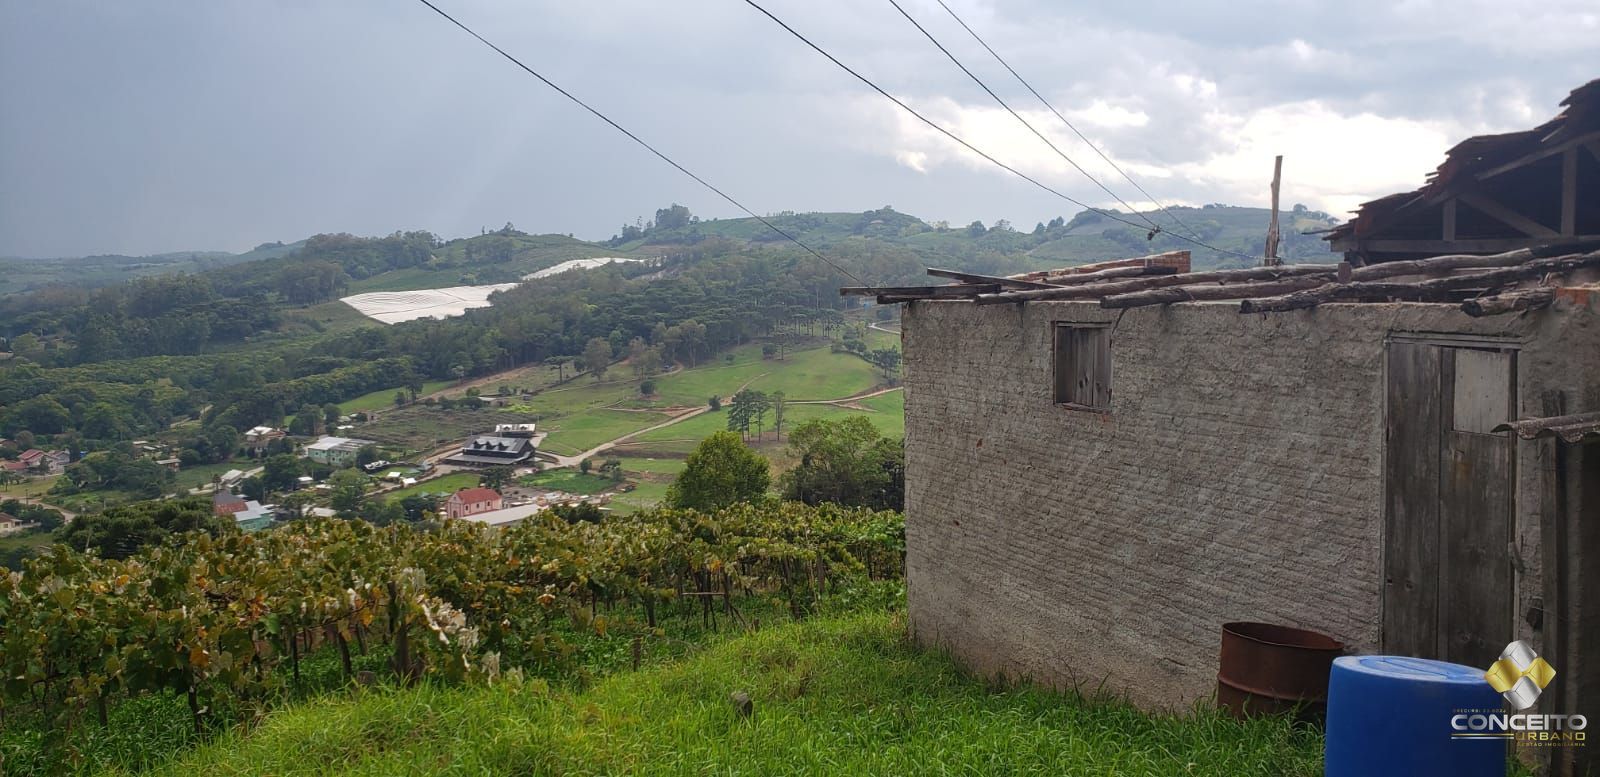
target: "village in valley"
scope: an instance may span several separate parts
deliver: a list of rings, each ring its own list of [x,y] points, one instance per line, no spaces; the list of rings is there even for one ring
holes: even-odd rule
[[[1416,8],[1409,4],[1276,9],[1273,23],[1216,3],[1129,10],[951,3],[594,7],[421,1],[417,4],[73,10],[1,6],[0,165],[0,403],[0,775],[620,774],[966,774],[1323,777],[1583,777],[1600,773],[1588,723],[1600,710],[1600,469],[1600,79],[1590,72],[1600,17],[1579,6]],[[1459,66],[1424,69],[1410,49],[1349,42],[1377,27]],[[754,209],[763,203],[849,202],[842,211]]]

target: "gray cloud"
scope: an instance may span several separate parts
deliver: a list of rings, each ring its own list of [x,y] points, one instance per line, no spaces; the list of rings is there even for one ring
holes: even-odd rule
[[[142,253],[195,248],[238,249],[327,230],[374,234],[421,227],[451,237],[512,221],[523,229],[604,238],[625,222],[676,200],[709,217],[738,212],[557,96],[418,4],[353,0],[344,3],[170,0],[139,5],[76,0],[0,1],[0,254]],[[1562,0],[1529,8],[1487,2],[1077,3],[970,1],[953,6],[1115,158],[1143,172],[1146,187],[1167,201],[1261,202],[1271,152],[1288,153],[1288,198],[1333,209],[1413,183],[1463,134],[1525,127],[1550,116],[1568,89],[1592,77],[1600,25],[1591,3]],[[933,219],[1032,222],[1076,210],[915,131],[878,98],[737,0],[680,3],[442,0],[440,5],[759,211],[894,207]],[[767,7],[896,93],[975,134],[974,140],[1094,205],[1109,199],[1034,141],[993,118],[994,106],[885,2],[768,0]],[[907,0],[906,7],[1020,109],[1039,109],[931,0]]]

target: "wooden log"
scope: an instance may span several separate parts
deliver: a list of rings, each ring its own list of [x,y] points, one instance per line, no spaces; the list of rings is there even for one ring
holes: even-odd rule
[[[1187,267],[1190,252],[1185,249],[1138,257],[1098,262],[1071,267],[1015,274],[1007,277],[1014,280],[1046,281],[1058,277],[1075,275],[1117,268],[1139,267],[1157,265],[1182,265]]]
[[[1141,291],[1145,289],[1213,283],[1271,280],[1306,275],[1320,275],[1332,280],[1337,269],[1337,265],[1307,264],[1210,271],[1150,277],[1081,286],[1071,286],[1052,289],[1012,292],[981,296],[975,301],[979,304],[993,304],[1045,300],[1089,299]]]
[[[1539,309],[1551,305],[1555,299],[1556,291],[1554,287],[1544,286],[1533,288],[1516,290],[1490,296],[1466,300],[1462,304],[1462,310],[1472,317],[1483,317],[1527,310]]]
[[[1326,302],[1373,297],[1402,297],[1408,299],[1437,298],[1447,292],[1469,288],[1493,288],[1554,273],[1565,273],[1588,267],[1600,267],[1600,251],[1532,260],[1520,265],[1408,283],[1355,282],[1344,284],[1335,283],[1289,294],[1257,299],[1246,299],[1241,304],[1240,313],[1281,312],[1309,308]]]
[[[1060,287],[1090,284],[1106,280],[1154,276],[1169,276],[1178,274],[1177,268],[1157,265],[1149,265],[1106,269],[1088,273],[1054,276],[1049,276],[1048,283],[1053,287]]]
[[[1099,301],[1102,308],[1122,309],[1183,302],[1239,299],[1253,296],[1282,294],[1322,286],[1328,283],[1333,276],[1325,274],[1295,276],[1282,279],[1251,283],[1188,285],[1154,289],[1104,297]]]
[[[1351,274],[1352,281],[1368,281],[1410,275],[1428,275],[1464,269],[1484,269],[1517,266],[1539,257],[1533,249],[1519,249],[1498,254],[1484,255],[1467,254],[1438,256],[1424,259],[1383,262],[1354,269]]]
[[[1057,288],[1055,284],[1036,281],[963,272],[933,268],[927,268],[926,273],[931,276],[949,278],[965,282],[982,284],[995,283],[1007,288],[1022,289],[1042,289]]]
[[[890,287],[840,287],[840,296],[880,296],[884,295],[897,296],[917,296],[921,298],[954,298],[969,297],[984,293],[998,293],[1002,287],[996,283],[988,284],[961,284],[930,286]]]

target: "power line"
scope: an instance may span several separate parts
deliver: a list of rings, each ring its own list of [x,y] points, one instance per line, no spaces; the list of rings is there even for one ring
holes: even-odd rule
[[[854,274],[824,256],[788,232],[778,227],[723,191],[689,170],[607,116],[536,71],[450,15],[428,0],[418,0],[423,4],[476,39],[569,100],[583,108],[679,171],[758,221],[774,232],[789,240],[817,259],[863,286],[868,285]]]
[[[1074,125],[1025,79],[958,15],[942,0],[936,0],[942,8],[998,62],[1063,123],[1125,179],[1169,217],[1195,237],[1200,237],[1197,232],[1146,190]]]
[[[1147,226],[1123,218],[1116,213],[1093,207],[1059,191],[1047,185],[986,153],[946,128],[923,115],[810,40],[753,0],[743,0],[749,5],[830,61],[929,127],[949,138],[980,157],[1045,191],[1103,217],[1143,231]],[[1259,257],[1219,248],[1176,232],[1166,232],[1174,238],[1218,253],[1231,255],[1257,261]],[[1155,231],[1151,229],[1150,238],[1154,237]]]
[[[1064,152],[1008,104],[981,79],[969,69],[913,17],[895,0],[888,0],[890,4],[920,32],[956,66],[981,88],[996,102],[1042,141],[1061,158],[1132,213],[1142,218],[1152,227],[1160,231],[1160,226],[1129,204]]]
[[[998,160],[917,111],[867,78],[845,64],[752,0],[745,0],[746,3],[770,19],[798,39],[848,73],[926,125],[954,141],[982,158],[1045,191],[1085,209],[1138,229],[1147,229],[1144,225],[1122,218],[1116,214],[1098,209],[1069,196]]]

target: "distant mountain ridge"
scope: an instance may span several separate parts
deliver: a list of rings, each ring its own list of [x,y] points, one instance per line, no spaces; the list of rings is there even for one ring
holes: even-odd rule
[[[1246,266],[1262,255],[1270,210],[1214,204],[1146,214],[1110,213],[1140,224],[1147,217],[1163,228],[1152,237],[1145,227],[1134,228],[1100,213],[1085,211],[1025,228],[1002,221],[961,225],[925,220],[887,207],[863,212],[779,212],[766,220],[818,250],[877,242],[908,250],[931,265],[999,255],[1038,269],[1174,250],[1191,250],[1196,269]],[[701,242],[714,239],[782,248],[788,241],[755,218],[697,219],[680,205],[657,212],[665,223],[624,228],[622,234],[605,241],[587,241],[560,234],[533,235],[508,228],[469,237],[439,240],[415,261],[366,264],[359,258],[334,259],[349,273],[349,292],[400,291],[456,285],[510,282],[563,261],[611,256],[646,258],[693,251]],[[181,251],[145,256],[110,255],[44,259],[0,258],[0,297],[57,285],[95,289],[138,277],[212,271],[216,280],[241,282],[282,268],[287,263],[327,259],[341,252],[370,252],[378,238],[355,238],[349,235],[321,235],[291,243],[269,242],[247,252]],[[1327,214],[1297,206],[1281,213],[1281,257],[1293,261],[1317,261],[1331,255],[1316,233],[1341,223]],[[1175,233],[1192,236],[1205,247],[1179,238]],[[367,241],[367,245],[346,246],[339,241]],[[387,239],[421,234],[396,232]]]
[[[0,296],[25,292],[57,284],[86,288],[106,286],[134,278],[153,275],[196,272],[288,255],[302,247],[305,240],[292,243],[264,243],[249,251],[236,254],[218,251],[182,251],[142,256],[133,256],[113,254],[78,257],[36,258],[14,257],[0,257]]]
[[[1110,210],[1106,212],[1140,224],[1146,216],[1163,229],[1151,238],[1146,227],[1135,228],[1093,211],[1080,212],[1069,221],[1062,216],[1029,229],[1001,221],[988,225],[978,222],[962,225],[926,221],[888,208],[856,213],[778,213],[767,217],[768,221],[815,248],[826,248],[853,239],[876,239],[927,254],[962,254],[974,251],[993,251],[1008,255],[1023,254],[1044,266],[1062,266],[1174,250],[1191,250],[1196,268],[1248,266],[1263,255],[1270,209],[1213,204],[1200,207],[1174,207],[1165,212],[1132,215]],[[712,237],[770,244],[783,243],[786,239],[752,218],[695,221],[666,228],[653,227],[627,241],[626,232],[607,243],[624,249],[645,250],[653,246],[688,245]],[[1291,260],[1319,260],[1329,255],[1326,245],[1316,233],[1341,223],[1328,214],[1297,206],[1280,214],[1280,257]],[[1178,238],[1175,233],[1193,238],[1205,246]]]

